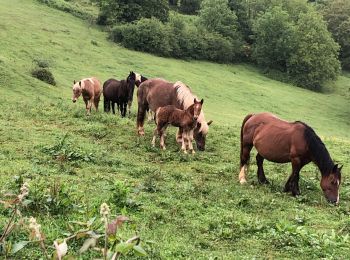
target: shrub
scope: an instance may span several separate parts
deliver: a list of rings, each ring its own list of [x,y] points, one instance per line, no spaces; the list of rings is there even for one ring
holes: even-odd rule
[[[120,43],[124,46],[133,49],[153,53],[160,56],[169,56],[171,49],[168,39],[169,35],[165,25],[158,20],[154,18],[149,19],[144,17],[135,24],[121,25],[117,26],[113,29],[112,36],[113,40]]]
[[[269,10],[256,21],[253,27],[253,31],[255,35],[255,41],[253,53],[253,57],[257,63],[261,66],[280,70],[281,71],[286,71],[286,64],[292,52],[292,41],[294,37],[295,29],[294,23],[291,20],[288,13],[279,6]]]
[[[320,91],[322,88],[322,84],[330,80],[335,80],[340,72],[340,64],[338,57],[339,45],[333,40],[331,35],[328,31],[325,23],[320,16],[316,12],[311,11],[301,15],[296,26],[295,46],[287,63],[287,72],[297,85],[305,87],[314,90]]]
[[[38,68],[33,69],[31,73],[33,77],[34,77],[51,85],[55,86],[56,84],[55,80],[53,75],[49,69],[45,68],[38,67]]]

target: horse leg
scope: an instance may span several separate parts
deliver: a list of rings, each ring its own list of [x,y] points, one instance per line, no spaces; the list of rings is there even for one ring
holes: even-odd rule
[[[182,133],[182,145],[181,149],[186,155],[187,153],[187,149],[186,151],[187,143],[187,131],[183,130]]]
[[[115,102],[113,101],[111,101],[112,113],[115,114]]]
[[[144,135],[144,129],[143,124],[144,126],[144,121],[146,110],[147,109],[146,105],[139,103],[138,104],[137,121],[137,127],[138,135]]]
[[[121,108],[121,113],[122,117],[125,117],[126,115],[126,111],[127,103],[123,102],[122,101]]]
[[[182,144],[183,138],[182,140],[183,130],[182,128],[179,128],[176,134],[176,141],[178,144]]]
[[[98,107],[100,99],[100,95],[98,98],[97,96],[94,100],[94,104],[96,111],[98,111]]]
[[[152,142],[152,146],[155,147],[156,139],[157,135],[161,136],[161,133],[158,127],[158,124],[154,130]]]
[[[90,100],[85,100],[84,98],[84,100],[86,107],[86,115],[90,115],[91,113],[91,108],[90,110],[91,107]]]
[[[257,173],[258,179],[260,184],[269,184],[269,182],[266,178],[265,174],[264,173],[263,164],[264,158],[258,153],[256,156],[256,160],[258,168]]]
[[[240,167],[239,180],[241,184],[246,183],[246,177],[245,177],[248,170],[248,165],[250,157],[250,152],[253,146],[249,144],[250,145],[242,145],[242,147],[240,159]]]
[[[166,150],[165,143],[165,131],[167,127],[168,126],[165,126],[161,128],[159,132],[160,134],[160,145],[161,149]]]
[[[194,153],[195,155],[195,152],[193,148],[193,138],[194,140],[193,135],[193,128],[190,132],[189,130],[189,137],[188,135],[189,141],[189,149],[193,155]]]
[[[106,98],[104,98],[104,112],[109,112],[110,108],[109,105],[109,101],[106,100]]]
[[[284,192],[288,192],[291,191],[293,196],[295,196],[300,195],[299,182],[299,173],[303,165],[302,164],[299,158],[294,158],[291,160],[292,166],[292,173],[289,178],[285,186],[284,191]]]
[[[130,100],[127,105],[128,105],[128,117],[130,117],[131,113],[131,107],[132,103]]]

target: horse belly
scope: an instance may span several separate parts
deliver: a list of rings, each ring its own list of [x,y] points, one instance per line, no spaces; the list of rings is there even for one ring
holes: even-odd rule
[[[281,142],[275,143],[270,140],[266,138],[262,139],[254,140],[254,145],[259,154],[264,158],[269,161],[275,162],[278,163],[285,163],[290,162],[290,147],[288,143],[284,141],[285,142]]]

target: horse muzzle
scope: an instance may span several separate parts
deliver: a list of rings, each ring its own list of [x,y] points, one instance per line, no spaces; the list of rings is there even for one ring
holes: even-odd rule
[[[72,100],[73,104],[74,103],[78,100],[74,98]]]

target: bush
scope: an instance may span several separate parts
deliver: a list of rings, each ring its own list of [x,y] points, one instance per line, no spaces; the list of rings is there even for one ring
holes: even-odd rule
[[[117,26],[113,29],[112,36],[113,40],[120,43],[124,46],[136,50],[143,51],[153,53],[160,56],[169,56],[171,51],[168,38],[169,37],[168,32],[164,24],[163,24],[158,20],[154,18],[149,19],[147,18],[143,18],[135,24],[121,25]]]
[[[124,22],[128,23],[131,22],[136,21],[142,18],[156,18],[163,22],[167,21],[169,14],[169,6],[168,1],[164,0],[133,0],[129,1],[121,0],[96,0],[100,8],[100,13],[97,22],[102,25],[112,25],[118,22]]]
[[[308,13],[302,14],[296,26],[295,45],[292,51],[290,59],[287,62],[287,71],[290,76],[297,85],[306,87],[306,88],[319,91],[322,90],[322,85],[327,81],[336,79],[340,72],[340,64],[338,57],[339,45],[333,40],[331,35],[328,31],[325,23],[319,15],[313,11],[309,11]]]
[[[50,72],[48,68],[42,68],[38,67],[40,68],[33,69],[31,73],[33,77],[34,77],[51,85],[55,86],[56,84],[53,74]]]
[[[175,15],[171,18],[169,23],[164,24],[154,18],[150,19],[143,18],[135,24],[128,24],[116,26],[112,31],[111,38],[116,42],[120,43],[125,47],[141,51],[149,52],[161,56],[183,58],[188,58],[204,60],[208,60],[222,62],[230,62],[237,61],[241,52],[241,48],[235,48],[238,44],[232,39],[223,36],[217,33],[191,26],[182,21],[180,17]]]

